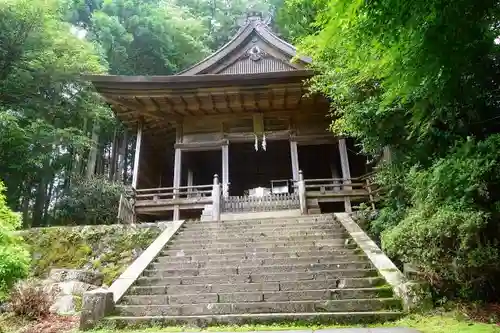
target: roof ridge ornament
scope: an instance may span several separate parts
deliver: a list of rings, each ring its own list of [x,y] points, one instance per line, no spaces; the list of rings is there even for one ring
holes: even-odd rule
[[[264,18],[264,17],[262,12],[258,11],[251,11],[247,12],[246,17],[241,17],[238,21],[240,28],[243,28],[248,25],[253,23],[255,25],[261,25],[268,26],[271,20],[271,16]]]

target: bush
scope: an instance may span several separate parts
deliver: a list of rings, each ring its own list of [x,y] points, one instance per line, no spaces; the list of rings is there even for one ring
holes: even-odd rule
[[[401,183],[403,192],[409,195],[411,205],[397,207],[402,201],[396,201],[384,208],[373,227],[382,230],[382,246],[392,256],[403,261],[419,265],[439,293],[448,297],[456,296],[477,299],[495,299],[500,289],[500,213],[500,135],[494,135],[483,141],[478,141],[470,139],[457,146],[450,154],[436,161],[429,168],[414,168]]]
[[[14,231],[21,226],[21,219],[19,215],[13,212],[7,207],[4,193],[4,187],[2,182],[0,182],[0,300],[5,299],[9,290],[16,281],[27,276],[30,260],[30,256],[21,237],[14,235]]]
[[[20,282],[16,284],[11,293],[11,309],[16,315],[32,319],[38,319],[46,317],[50,314],[50,308],[54,302],[55,298],[55,291],[53,290],[47,285],[42,284],[41,281],[32,279]]]
[[[100,176],[95,176],[90,179],[80,179],[75,181],[68,194],[60,200],[55,208],[57,215],[54,224],[61,225],[85,225],[108,224],[117,223],[117,217],[119,201],[120,196],[126,192],[126,187],[120,183],[110,181],[104,177]]]

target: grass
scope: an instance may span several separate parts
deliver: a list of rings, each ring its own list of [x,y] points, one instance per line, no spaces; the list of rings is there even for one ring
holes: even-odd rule
[[[423,315],[411,315],[394,322],[376,325],[372,325],[369,327],[402,327],[413,328],[419,330],[423,333],[500,333],[500,328],[499,324],[488,324],[471,322],[460,315],[456,313],[444,313],[446,314]],[[216,326],[203,329],[179,326],[163,328],[151,328],[140,330],[117,330],[107,329],[90,331],[94,333],[152,333],[171,332],[169,333],[182,332],[241,332],[258,331],[299,330],[314,329],[335,328],[348,327],[346,326],[324,325],[310,325],[298,323],[287,325],[282,324],[278,325],[256,325],[234,326]],[[352,328],[357,326],[348,326]]]

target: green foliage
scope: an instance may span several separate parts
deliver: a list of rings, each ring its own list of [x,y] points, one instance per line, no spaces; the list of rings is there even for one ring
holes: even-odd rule
[[[176,5],[172,2],[158,0],[150,1],[136,0],[94,1],[90,3],[77,0],[67,0],[67,17],[71,22],[85,27],[88,31],[88,38],[96,44],[108,65],[110,74],[135,75],[166,75],[173,74],[196,62],[207,54],[207,48],[203,41],[206,35],[206,31],[198,18],[190,14],[187,10]]]
[[[322,1],[288,0],[282,14],[300,40],[301,53],[313,56],[315,69],[320,73],[311,80],[312,90],[326,95],[331,101],[333,117],[332,129],[335,133],[355,137],[364,152],[377,158],[387,146],[391,151],[391,159],[379,168],[378,183],[386,190],[382,208],[372,225],[372,232],[382,238],[383,248],[396,259],[420,265],[438,291],[448,296],[495,298],[500,287],[496,277],[499,273],[499,225],[498,168],[499,154],[498,122],[499,45],[495,40],[499,35],[500,6],[494,1],[459,0],[452,3],[440,0],[410,1],[384,0],[380,1],[330,0]],[[297,13],[304,8],[307,14],[300,20]]]
[[[78,268],[93,269],[104,274],[104,283],[110,285],[139,254],[144,249],[148,247],[155,238],[160,234],[161,230],[156,227],[143,228],[121,225],[75,227],[55,227],[25,230],[24,237],[29,246],[30,251],[33,258],[32,274],[37,277],[41,277],[47,274],[51,268]]]
[[[17,280],[27,276],[29,265],[29,255],[21,238],[13,234],[16,229],[20,227],[21,223],[20,216],[12,211],[7,207],[4,192],[4,185],[0,180],[0,300],[3,299],[8,291]]]
[[[496,278],[500,272],[500,246],[498,237],[500,230],[496,215],[500,204],[498,167],[500,162],[500,135],[493,135],[484,141],[468,140],[445,157],[435,161],[429,169],[413,169],[406,177],[405,184],[412,206],[405,210],[401,209],[405,214],[397,225],[384,231],[382,235],[384,248],[391,254],[404,260],[419,263],[437,287],[448,289],[459,289],[462,296],[472,296],[467,293],[474,292],[485,298],[493,295],[500,286]]]
[[[117,223],[117,216],[119,200],[121,194],[125,194],[126,190],[125,186],[120,183],[110,181],[103,177],[96,176],[89,179],[80,179],[76,180],[68,192],[57,204],[55,208],[57,214],[53,224],[66,225],[84,225],[107,224]]]

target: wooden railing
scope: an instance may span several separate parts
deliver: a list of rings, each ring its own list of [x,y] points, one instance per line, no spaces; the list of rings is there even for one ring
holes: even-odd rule
[[[339,178],[309,179],[303,179],[303,184],[305,196],[309,198],[323,198],[322,200],[330,200],[325,198],[330,198],[334,201],[338,201],[343,199],[348,200],[351,198],[365,198],[369,201],[373,208],[375,208],[375,202],[379,199],[380,189],[374,183],[375,172],[373,172],[362,176],[347,179]]]
[[[349,179],[335,178],[327,178],[323,179],[304,179],[306,191],[312,191],[321,193],[334,192],[348,191],[361,189],[361,190],[365,189],[366,183],[356,178]],[[346,193],[339,193],[339,196],[344,196]]]
[[[273,194],[261,197],[239,196],[230,196],[222,199],[222,212],[253,212],[270,211],[294,209],[299,209],[300,207],[299,197],[297,193],[279,193],[277,194]]]
[[[179,199],[191,199],[211,197],[212,193],[213,185],[196,185],[194,186],[168,187],[161,188],[141,189],[137,189],[135,198],[137,204],[145,202],[158,202]]]
[[[123,193],[120,197],[119,202],[118,214],[117,218],[120,223],[131,224],[135,222],[135,215],[133,203],[133,199],[131,198],[127,198]]]

